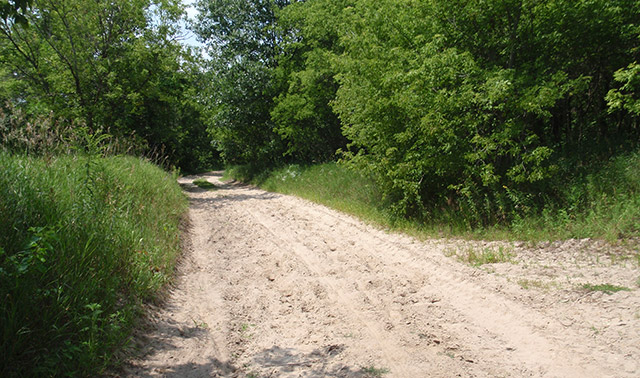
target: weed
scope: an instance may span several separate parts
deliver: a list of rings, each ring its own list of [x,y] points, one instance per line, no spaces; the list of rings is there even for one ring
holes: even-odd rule
[[[508,262],[512,262],[515,254],[511,251],[501,246],[496,249],[494,248],[486,247],[480,250],[472,247],[469,247],[465,249],[453,250],[446,250],[445,254],[450,257],[455,257],[460,261],[476,267],[486,264],[490,264]]]
[[[197,179],[193,181],[193,184],[199,187],[200,188],[208,190],[212,190],[216,189],[216,186],[212,183],[208,181],[205,179]]]
[[[191,318],[191,319],[194,324],[194,326],[195,328],[206,329],[209,327],[207,323],[203,321],[201,321],[197,322],[195,319]]]
[[[251,334],[251,329],[256,326],[252,324],[243,323],[240,327],[239,332],[242,337],[247,339],[251,339],[253,336],[252,332]]]
[[[390,372],[389,369],[385,368],[377,368],[374,366],[370,366],[368,367],[364,367],[360,370],[365,374],[372,377],[380,377]]]
[[[517,281],[517,282],[521,287],[525,289],[536,288],[540,289],[549,290],[552,286],[557,284],[553,283],[546,283],[542,281],[538,280],[534,280],[522,279]]]
[[[623,291],[631,291],[631,289],[626,287],[613,285],[611,284],[603,284],[595,285],[589,284],[585,284],[581,286],[583,287],[582,288],[588,291],[599,291],[604,293],[610,295],[616,292]]]

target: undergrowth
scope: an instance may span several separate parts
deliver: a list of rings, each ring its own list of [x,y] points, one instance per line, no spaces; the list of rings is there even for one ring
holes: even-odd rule
[[[142,302],[153,299],[158,289],[170,279],[179,249],[179,223],[188,203],[173,177],[145,160],[128,157],[80,157],[74,156],[33,158],[0,153],[0,302],[0,376],[90,376],[99,374],[114,361],[113,354],[125,345]]]
[[[429,208],[417,218],[401,218],[394,215],[373,177],[367,176],[336,163],[331,163],[309,166],[292,165],[269,171],[253,172],[245,166],[228,167],[226,176],[255,184],[266,190],[296,195],[335,208],[381,225],[421,237],[457,237],[494,240],[498,239],[536,241],[575,238],[596,238],[613,242],[638,236],[640,228],[640,152],[620,155],[597,167],[565,177],[557,185],[555,197],[536,207],[529,206],[526,210],[514,211],[507,219],[487,225],[472,224],[467,220],[474,217],[463,209],[445,204]]]

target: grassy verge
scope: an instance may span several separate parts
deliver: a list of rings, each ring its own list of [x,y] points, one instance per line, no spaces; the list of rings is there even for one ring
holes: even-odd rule
[[[142,302],[153,298],[155,293],[170,279],[179,249],[179,222],[188,204],[175,179],[155,166],[140,159],[119,157],[109,158],[64,157],[43,159],[14,156],[0,152],[0,321],[0,376],[90,376],[98,374],[113,362],[114,353],[125,345]]]
[[[559,183],[559,197],[556,203],[551,203],[536,214],[526,217],[515,217],[510,229],[521,238],[530,240],[547,239],[585,238],[590,237],[614,241],[637,237],[640,231],[640,152],[619,155],[590,171],[573,178],[568,177],[566,181]]]
[[[510,222],[484,227],[470,228],[464,220],[465,214],[445,209],[431,209],[430,218],[420,220],[395,218],[386,206],[383,198],[373,179],[334,163],[303,167],[294,165],[254,175],[244,167],[230,167],[225,175],[244,181],[249,181],[267,190],[299,196],[337,209],[377,224],[421,237],[457,237],[494,240],[504,239],[533,241],[575,238],[591,238],[604,239],[610,242],[637,237],[640,230],[640,152],[617,157],[601,167],[583,175],[564,181],[555,202],[546,204],[544,208],[528,214],[514,214]]]
[[[334,163],[324,164],[304,167],[297,165],[292,165],[252,177],[242,166],[230,167],[225,172],[225,178],[232,178],[257,185],[266,190],[279,193],[295,195],[336,209],[379,224],[388,224],[390,220],[382,205],[381,195],[373,180],[361,174]]]

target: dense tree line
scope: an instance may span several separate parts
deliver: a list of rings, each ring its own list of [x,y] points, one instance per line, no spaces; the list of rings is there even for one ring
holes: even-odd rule
[[[196,56],[180,43],[179,23],[184,16],[180,1],[122,0],[109,1],[59,0],[19,0],[5,6],[2,10],[0,24],[0,74],[2,78],[0,86],[0,99],[5,113],[19,110],[33,117],[51,114],[62,123],[84,124],[93,133],[101,131],[133,140],[138,150],[155,150],[167,154],[172,163],[187,170],[195,170],[211,164],[213,154],[204,122],[204,109],[198,100],[202,80]]]
[[[205,167],[219,157],[226,163],[245,164],[261,169],[288,163],[312,163],[339,159],[374,176],[396,214],[429,218],[439,211],[464,213],[470,224],[489,224],[539,210],[548,203],[564,206],[563,182],[588,174],[594,167],[621,153],[638,150],[640,98],[640,3],[633,0],[306,0],[196,0],[199,15],[192,27],[205,47],[202,55],[179,44],[183,8],[177,0],[92,1],[70,0],[11,0],[0,5],[0,97],[5,121],[14,110],[33,117],[45,115],[70,124],[85,124],[91,133],[100,130],[131,139],[144,149],[164,149],[173,163],[190,171]]]
[[[471,224],[488,224],[542,209],[542,205],[564,201],[559,189],[569,178],[576,177],[615,155],[638,148],[640,110],[639,105],[640,3],[634,0],[472,0],[309,0],[305,1],[235,0],[199,0],[200,15],[196,28],[210,55],[211,132],[226,162],[270,165],[288,162],[315,162],[337,157],[374,175],[398,215],[427,216],[436,209],[465,213]]]

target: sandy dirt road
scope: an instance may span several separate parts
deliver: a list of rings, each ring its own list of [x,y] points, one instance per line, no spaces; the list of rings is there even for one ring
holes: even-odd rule
[[[122,375],[142,377],[489,377],[640,377],[640,299],[638,258],[632,250],[619,250],[588,239],[532,246],[521,243],[489,243],[452,240],[421,241],[380,230],[338,212],[293,197],[265,192],[253,187],[219,182],[220,172],[179,179],[191,198],[191,245],[165,304],[154,312],[146,335],[139,341],[143,355],[129,364]],[[499,251],[510,255],[509,261],[472,267],[455,258],[471,251]],[[611,294],[584,289],[584,285],[608,283],[632,289]],[[190,184],[194,178],[205,178],[218,186],[216,190],[204,191]]]

